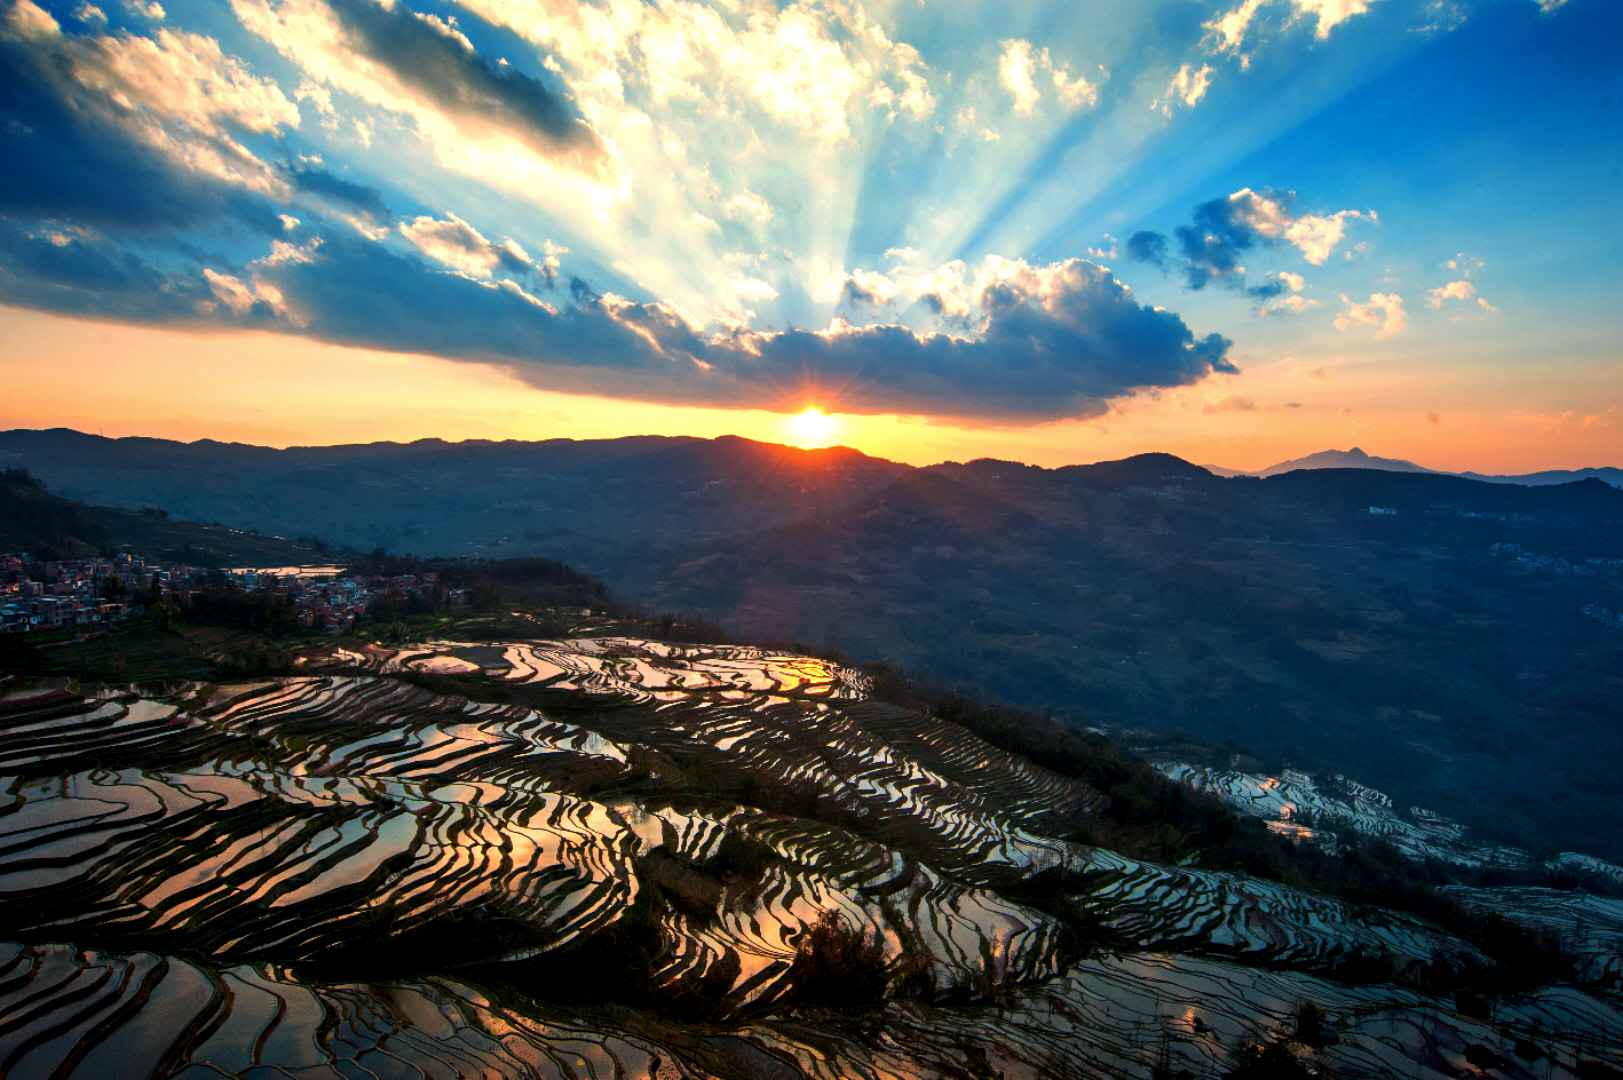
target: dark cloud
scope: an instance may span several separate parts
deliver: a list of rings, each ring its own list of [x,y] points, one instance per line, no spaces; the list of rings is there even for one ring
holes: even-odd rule
[[[1267,300],[1277,298],[1290,290],[1284,281],[1278,279],[1274,279],[1257,286],[1250,287],[1246,289],[1247,294],[1258,300]]]
[[[1243,254],[1255,246],[1262,238],[1245,214],[1248,204],[1223,197],[1196,206],[1193,224],[1179,227],[1175,230],[1188,288],[1201,289],[1214,280],[1232,280],[1243,271]]]
[[[100,95],[84,90],[68,75],[66,59],[49,44],[0,40],[0,215],[60,220],[132,230],[188,228],[223,219],[237,220],[268,234],[281,228],[273,209],[258,196],[226,186],[177,166],[173,160],[130,134]]]
[[[388,213],[380,190],[350,181],[322,168],[297,163],[290,169],[290,179],[299,191],[314,195],[373,216],[382,217]]]
[[[400,3],[387,8],[369,0],[329,0],[329,4],[348,32],[352,48],[389,70],[402,82],[418,90],[448,112],[473,122],[493,124],[518,133],[537,150],[555,155],[564,153],[584,164],[601,157],[603,148],[569,96],[550,89],[539,79],[489,63]]]
[[[1191,223],[1174,229],[1176,252],[1165,235],[1152,232],[1137,232],[1128,243],[1129,257],[1170,270],[1175,262],[1190,289],[1202,289],[1213,282],[1243,289],[1261,301],[1276,298],[1286,290],[1277,282],[1246,289],[1244,259],[1254,249],[1293,245],[1310,265],[1322,265],[1341,241],[1347,220],[1377,220],[1374,211],[1342,210],[1328,215],[1295,213],[1296,194],[1289,190],[1243,188],[1228,196],[1214,199],[1196,206]]]
[[[1228,340],[1216,334],[1198,338],[1176,314],[1139,304],[1108,270],[1080,259],[1041,268],[1019,265],[972,296],[931,300],[953,333],[921,333],[900,324],[702,334],[666,306],[602,294],[577,277],[554,306],[526,288],[556,272],[507,240],[495,245],[465,226],[490,270],[471,274],[442,244],[437,265],[395,234],[379,242],[323,218],[320,208],[388,220],[383,196],[372,188],[306,163],[265,169],[298,200],[290,207],[191,171],[132,137],[106,99],[87,94],[43,44],[0,43],[0,302],[69,314],[150,323],[258,326],[344,344],[500,363],[540,385],[651,400],[778,406],[808,383],[837,390],[843,409],[1017,421],[1101,414],[1112,400],[1141,390],[1192,383],[1214,372],[1232,372]],[[467,116],[520,122],[555,145],[595,150],[595,139],[567,102],[532,79],[496,71],[399,5],[393,12],[359,0],[334,3],[363,52]],[[278,214],[314,205],[292,252]],[[442,229],[462,221],[418,218]],[[266,234],[243,240],[242,224]],[[223,241],[235,254],[210,249]]]
[[[1164,235],[1151,231],[1138,231],[1128,238],[1127,251],[1129,258],[1154,265],[1165,269],[1168,264],[1168,240]]]
[[[31,229],[0,220],[0,302],[74,315],[142,322],[170,322],[196,319],[199,304],[209,301],[211,294],[202,276],[178,277],[164,271],[142,254],[122,248],[97,236],[45,227]]]
[[[501,363],[537,384],[641,399],[776,406],[807,384],[841,389],[841,407],[850,411],[892,411],[1014,421],[1101,414],[1112,400],[1143,389],[1190,384],[1214,372],[1233,372],[1227,338],[1194,335],[1176,314],[1140,304],[1107,270],[1079,260],[1043,269],[1033,277],[996,283],[979,297],[980,331],[973,337],[915,331],[896,325],[704,335],[661,304],[639,303],[597,293],[579,278],[571,283],[572,303],[556,310],[511,283],[479,281],[438,269],[414,255],[338,228],[327,232],[309,260],[257,265],[232,277],[272,286],[284,306],[272,313],[262,301],[209,303],[212,290],[196,268],[165,273],[136,256],[112,250],[48,249],[51,243],[9,232],[5,251],[17,269],[0,277],[0,300],[53,310],[128,318],[262,324],[343,344]]]

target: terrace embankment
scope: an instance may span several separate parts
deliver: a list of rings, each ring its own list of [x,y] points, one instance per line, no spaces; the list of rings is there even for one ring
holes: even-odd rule
[[[439,642],[311,654],[297,677],[85,698],[62,689],[0,698],[0,926],[0,1075],[248,1075],[262,1069],[309,1075],[772,1076],[1135,1076],[1169,1068],[1219,1076],[1258,1044],[1277,1042],[1341,1075],[1577,1075],[1580,1061],[1623,1067],[1623,1016],[1601,963],[1594,986],[1563,985],[1495,999],[1488,1017],[1449,990],[1492,963],[1476,945],[1416,918],[1229,873],[1149,862],[1069,841],[1069,823],[1099,811],[1106,797],[929,715],[873,700],[864,675],[814,658],[741,647],[684,645],[600,635],[543,641]],[[859,1010],[831,1010],[805,1001],[796,979],[813,926],[830,920],[876,945],[880,997]],[[1303,1002],[1327,1016],[1323,1033],[1299,1030]]]

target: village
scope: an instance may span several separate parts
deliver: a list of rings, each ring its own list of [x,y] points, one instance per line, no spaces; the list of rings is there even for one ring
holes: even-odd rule
[[[339,566],[218,569],[165,563],[128,551],[109,557],[42,561],[18,553],[0,554],[0,633],[27,633],[74,630],[82,635],[108,629],[163,603],[186,611],[200,593],[231,591],[287,599],[300,628],[338,633],[351,629],[380,596],[396,603],[419,598],[455,606],[467,602],[466,589],[443,589],[436,571],[388,576],[347,573]]]

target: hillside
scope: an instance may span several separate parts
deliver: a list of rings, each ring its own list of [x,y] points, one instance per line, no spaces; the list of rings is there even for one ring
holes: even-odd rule
[[[281,450],[205,441],[189,444],[153,439],[109,439],[61,430],[0,432],[0,465],[23,464],[66,498],[132,509],[158,505],[179,519],[214,520],[285,536],[314,534],[346,548],[429,555],[494,557],[543,553],[609,578],[648,561],[650,549],[679,548],[831,511],[893,480],[906,468],[843,449],[804,451],[743,440],[645,437],[599,441],[385,443]]]
[[[749,634],[837,643],[857,657],[887,657],[968,690],[1118,729],[1183,730],[1208,741],[1266,750],[1280,761],[1349,771],[1533,848],[1572,842],[1619,856],[1623,842],[1607,810],[1612,773],[1623,766],[1623,742],[1608,719],[1623,684],[1623,635],[1600,614],[1623,610],[1623,494],[1596,482],[1538,489],[1481,484],[1457,478],[1365,471],[1299,472],[1264,480],[1227,480],[1155,462],[1047,471],[991,462],[936,467],[928,484],[911,477],[832,520],[804,522],[718,545],[660,576],[650,593],[660,606],[702,610]]]
[[[125,547],[157,559],[205,567],[300,565],[332,560],[336,551],[319,541],[295,541],[275,536],[264,536],[229,527],[177,520],[155,507],[135,511],[83,504],[54,494],[21,469],[0,470],[0,551],[16,551],[62,558],[81,557]]]
[[[87,699],[51,686],[0,695],[8,843],[0,849],[0,1056],[9,1077],[37,1077],[69,1061],[80,1075],[514,1075],[676,1078],[1218,1076],[1460,1076],[1450,1061],[1480,1062],[1502,1077],[1589,1077],[1623,1065],[1612,922],[1581,957],[1560,930],[1614,915],[1604,899],[1462,879],[1447,893],[1414,884],[1415,867],[1380,847],[1336,857],[1285,842],[1090,739],[1046,768],[952,720],[885,699],[867,674],[813,657],[745,646],[701,646],[651,640],[599,619],[574,625],[563,639],[456,640],[305,652],[294,677]]]
[[[1617,487],[1623,487],[1623,469],[1610,467],[1550,470],[1526,474],[1494,475],[1469,472],[1460,475],[1489,482],[1538,486],[1570,483],[1587,479],[1596,479]]]
[[[359,546],[459,554],[540,554],[576,565],[652,609],[697,613],[749,639],[816,642],[864,659],[893,659],[940,682],[1111,730],[1185,731],[1207,742],[1268,751],[1271,764],[1347,770],[1518,845],[1541,851],[1576,848],[1623,860],[1623,838],[1606,794],[1623,768],[1623,735],[1611,721],[1623,676],[1623,493],[1596,480],[1535,487],[1432,474],[1358,469],[1297,470],[1273,477],[1225,479],[1167,454],[1051,470],[991,459],[914,469],[844,450],[805,452],[734,439],[381,445],[287,450],[94,438],[68,432],[0,433],[0,449],[57,487],[290,535],[313,533]]]

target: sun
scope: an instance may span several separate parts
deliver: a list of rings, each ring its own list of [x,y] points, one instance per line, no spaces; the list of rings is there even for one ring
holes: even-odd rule
[[[833,444],[838,434],[840,423],[838,419],[826,413],[818,406],[810,405],[800,412],[788,418],[785,423],[790,442],[803,449],[814,449],[827,447]]]

